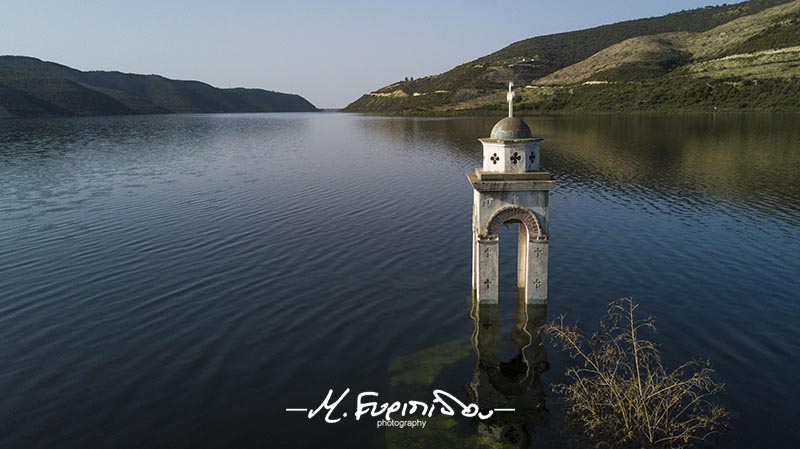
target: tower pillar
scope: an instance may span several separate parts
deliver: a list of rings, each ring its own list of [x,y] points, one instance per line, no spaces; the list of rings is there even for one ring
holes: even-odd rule
[[[478,237],[474,242],[477,254],[477,285],[474,287],[477,291],[479,300],[483,303],[492,303],[496,304],[498,302],[499,260],[499,241],[496,239],[490,239]]]

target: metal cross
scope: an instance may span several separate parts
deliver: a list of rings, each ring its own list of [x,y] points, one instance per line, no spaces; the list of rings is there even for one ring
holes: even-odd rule
[[[513,82],[509,82],[509,89],[507,94],[508,110],[509,117],[513,117],[513,100],[515,96],[515,94],[513,90]]]
[[[511,157],[511,161],[513,164],[517,164],[522,158],[517,151]]]

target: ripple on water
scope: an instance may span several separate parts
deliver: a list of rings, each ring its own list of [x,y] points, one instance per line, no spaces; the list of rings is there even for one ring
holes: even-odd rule
[[[240,446],[243,441],[351,447],[375,439],[374,428],[309,427],[290,418],[278,406],[302,406],[334,386],[384,392],[391,359],[471,335],[469,313],[471,189],[463,175],[480,162],[479,142],[495,120],[482,118],[440,119],[368,117],[343,114],[251,114],[0,121],[0,334],[0,386],[9,395],[0,405],[5,430],[0,446],[107,447],[140,447],[157,440],[185,447]],[[530,118],[531,128],[544,138],[542,160],[560,183],[551,198],[551,315],[563,313],[588,325],[595,322],[609,299],[632,295],[658,320],[658,339],[671,361],[697,356],[711,359],[721,379],[730,386],[726,400],[739,417],[724,442],[726,447],[781,446],[792,440],[793,408],[784,391],[800,374],[791,356],[798,352],[800,308],[796,300],[800,269],[800,157],[795,149],[800,136],[796,117],[613,117]],[[455,392],[472,378],[468,371],[449,370],[436,381]],[[501,255],[504,267],[514,263],[511,253]]]

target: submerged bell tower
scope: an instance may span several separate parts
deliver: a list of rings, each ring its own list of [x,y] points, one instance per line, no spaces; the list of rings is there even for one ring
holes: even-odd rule
[[[519,224],[517,267],[517,287],[524,290],[525,301],[529,304],[546,304],[547,300],[549,237],[549,192],[556,186],[549,173],[540,169],[540,143],[542,139],[533,136],[529,127],[523,120],[513,116],[514,83],[510,83],[507,98],[509,105],[509,116],[499,121],[493,128],[489,138],[479,139],[483,146],[483,165],[466,175],[474,190],[472,287],[478,302],[496,304],[498,300],[499,229],[501,225],[511,222]]]

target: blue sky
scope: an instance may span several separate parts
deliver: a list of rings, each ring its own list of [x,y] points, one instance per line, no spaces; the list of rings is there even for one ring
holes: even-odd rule
[[[257,87],[301,94],[319,107],[341,107],[367,92],[401,79],[436,74],[525,38],[723,3],[704,0],[638,0],[480,1],[353,1],[281,0],[212,2],[164,0],[115,1],[3,0],[0,18],[0,54],[28,55],[85,70],[114,70],[137,73],[155,73],[178,79],[196,79],[221,87]]]

